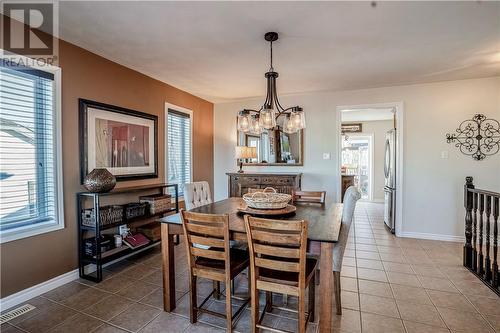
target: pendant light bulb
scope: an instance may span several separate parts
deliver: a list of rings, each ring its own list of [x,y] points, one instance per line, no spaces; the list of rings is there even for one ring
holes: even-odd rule
[[[237,127],[239,131],[248,132],[250,129],[251,125],[251,121],[249,112],[245,110],[244,110],[240,112],[238,116],[238,120]]]
[[[251,129],[251,133],[259,135],[264,131],[264,129],[261,124],[259,115],[254,115],[253,117],[252,115]]]
[[[297,131],[305,128],[305,118],[304,113],[301,108],[298,108],[291,112],[291,120],[293,123],[294,129],[295,127]]]
[[[265,107],[260,113],[260,122],[262,127],[266,129],[273,129],[276,125],[276,121],[275,112],[273,108],[271,108]]]
[[[294,126],[293,122],[290,115],[286,115],[283,124],[283,132],[288,134],[292,134],[296,132],[297,130]]]

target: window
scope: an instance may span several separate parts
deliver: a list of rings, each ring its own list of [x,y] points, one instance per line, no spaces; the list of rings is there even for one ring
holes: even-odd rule
[[[3,62],[0,68],[0,242],[5,242],[63,228],[62,192],[61,169],[59,161],[60,133],[60,115],[57,107],[59,95],[56,87],[60,77],[59,70],[49,71],[25,67],[6,66]]]
[[[179,184],[179,194],[183,195],[184,184],[191,182],[191,172],[192,168],[191,155],[191,114],[183,112],[168,108],[167,127],[168,134],[167,139],[168,163],[167,179],[168,183],[175,183]]]

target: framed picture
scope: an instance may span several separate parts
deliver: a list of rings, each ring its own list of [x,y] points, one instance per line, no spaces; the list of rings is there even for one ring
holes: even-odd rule
[[[117,181],[151,178],[158,178],[157,163],[157,129],[158,117],[141,112],[79,98],[81,179],[82,183],[86,175],[95,168],[106,168],[116,177]]]
[[[353,123],[351,124],[341,124],[341,132],[344,133],[355,133],[362,132],[362,123]]]

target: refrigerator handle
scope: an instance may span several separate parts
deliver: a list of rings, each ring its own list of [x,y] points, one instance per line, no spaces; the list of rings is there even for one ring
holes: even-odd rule
[[[386,179],[389,175],[389,170],[391,163],[390,148],[390,144],[388,139],[386,139],[385,144],[385,149],[384,168],[384,173]]]

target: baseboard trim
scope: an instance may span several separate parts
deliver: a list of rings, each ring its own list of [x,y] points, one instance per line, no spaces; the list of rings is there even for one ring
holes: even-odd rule
[[[51,290],[61,286],[67,283],[75,280],[79,278],[79,270],[75,268],[75,270],[68,272],[36,285],[20,291],[16,293],[0,299],[0,312],[20,304],[28,300],[38,296]]]
[[[399,235],[400,237],[411,238],[423,239],[432,240],[446,241],[455,242],[464,242],[466,237],[462,236],[449,235],[435,234],[426,233],[410,232],[403,232]]]

